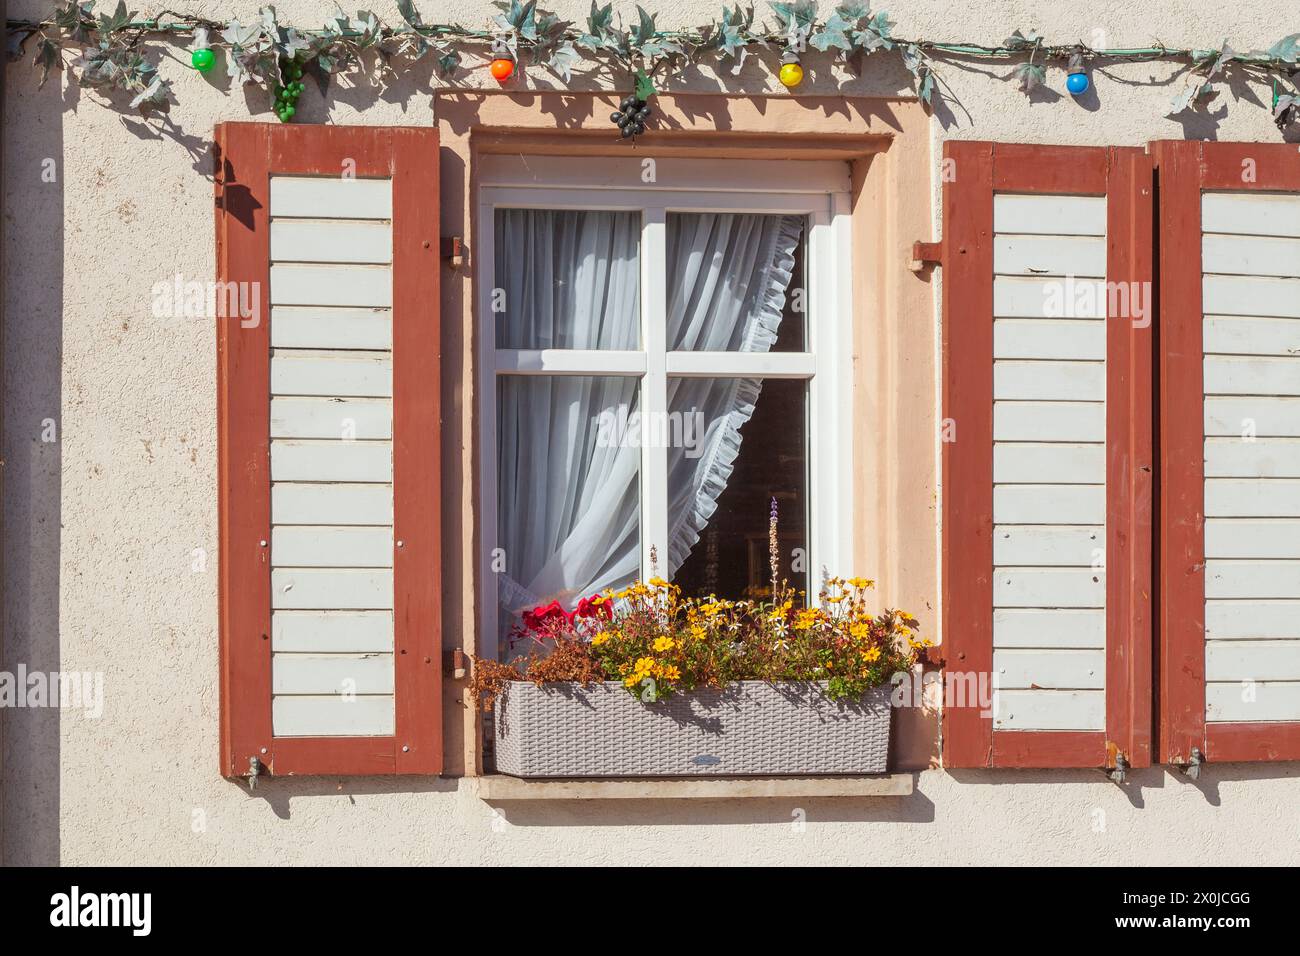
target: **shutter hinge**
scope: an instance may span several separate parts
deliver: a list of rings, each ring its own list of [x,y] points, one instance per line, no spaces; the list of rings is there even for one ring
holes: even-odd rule
[[[1114,768],[1107,771],[1112,781],[1118,784],[1124,784],[1126,777],[1126,772],[1132,768],[1124,754],[1121,753],[1116,755]]]
[[[1175,765],[1188,779],[1195,780],[1199,779],[1201,766],[1206,762],[1203,752],[1197,747],[1192,747],[1187,763],[1176,763]]]
[[[912,248],[911,258],[908,263],[911,271],[918,273],[922,272],[928,265],[942,265],[942,242],[932,242],[914,241]]]
[[[463,263],[463,237],[457,236],[442,237],[440,241],[440,254],[442,259],[448,260],[452,269],[458,269]]]
[[[264,772],[262,763],[257,755],[249,758],[249,768],[247,776],[250,794],[255,790],[258,777]]]

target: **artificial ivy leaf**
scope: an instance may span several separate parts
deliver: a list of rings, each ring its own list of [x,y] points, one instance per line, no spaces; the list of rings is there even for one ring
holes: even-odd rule
[[[90,43],[90,31],[86,24],[91,18],[95,0],[87,0],[79,3],[75,0],[67,0],[66,6],[57,8],[53,19],[56,25],[73,40],[80,43]]]
[[[244,47],[254,44],[261,35],[261,26],[256,24],[243,25],[236,19],[230,22],[220,36],[233,48]]]
[[[312,49],[311,39],[300,33],[294,28],[288,28],[284,40],[279,46],[281,54],[291,59],[297,58],[305,59],[309,56]]]
[[[553,58],[552,51],[565,39],[568,29],[573,24],[562,20],[553,12],[540,11],[535,25],[536,38],[533,45],[532,58],[533,62],[544,62],[549,64]],[[576,51],[572,51],[575,60],[580,58]]]
[[[708,46],[718,49],[724,58],[734,58],[738,61],[733,68],[733,73],[738,73],[748,52],[748,44],[746,35],[752,26],[754,12],[752,6],[745,11],[737,4],[730,13],[724,6],[721,21],[707,28],[705,34]]]
[[[118,0],[118,4],[111,16],[100,15],[98,19],[99,23],[99,32],[104,33],[111,33],[126,26],[135,16],[134,12],[128,13],[124,0]]]
[[[85,49],[74,64],[80,71],[77,80],[79,86],[97,88],[111,84],[114,80],[115,68],[107,41],[101,41],[99,46]]]
[[[566,83],[572,82],[572,68],[582,60],[582,56],[574,46],[572,42],[566,40],[555,47],[546,63],[547,67],[563,78]]]
[[[1278,41],[1269,48],[1267,55],[1271,58],[1288,63],[1296,63],[1300,52],[1300,33],[1289,35]]]
[[[640,46],[652,40],[656,33],[655,17],[638,4],[636,8],[639,17],[638,24],[632,29],[632,40],[635,45]]]
[[[455,49],[447,47],[439,47],[440,53],[435,62],[436,69],[440,77],[447,78],[452,77],[461,64],[461,56]]]
[[[602,34],[612,29],[613,15],[613,6],[611,2],[602,8],[597,6],[596,1],[592,0],[591,9],[587,23],[589,32],[593,34]]]
[[[51,69],[59,69],[62,65],[59,45],[47,37],[42,37],[38,45],[34,65],[41,70],[40,88],[44,86],[47,81]]]
[[[381,30],[380,23],[377,16],[372,11],[360,10],[351,24],[353,30],[362,34],[354,40],[359,49],[366,49],[375,45],[380,38]]]
[[[636,75],[635,94],[638,99],[648,102],[655,95],[656,91],[650,76],[643,70],[637,70]]]
[[[604,7],[598,7],[595,0],[592,0],[591,9],[586,22],[587,32],[580,35],[575,41],[579,47],[593,51],[617,48],[608,46],[611,42],[613,31],[611,26],[613,15],[612,4],[608,4]]]
[[[1046,71],[1044,66],[1030,62],[1018,64],[1014,71],[1014,75],[1018,82],[1018,87],[1021,92],[1028,95],[1035,89],[1044,84],[1046,80]]]
[[[844,19],[837,10],[823,25],[821,30],[811,37],[808,44],[821,52],[826,52],[832,49],[849,50],[854,46],[848,32],[853,25]]]
[[[880,12],[871,17],[861,30],[854,33],[853,38],[855,45],[868,52],[881,48],[888,50],[893,49],[894,45],[891,35],[894,22],[890,20],[885,12]]]
[[[919,97],[924,104],[931,105],[936,88],[935,76],[933,71],[929,66],[923,65],[921,73],[921,83],[919,91]]]
[[[140,92],[131,100],[130,107],[138,109],[145,114],[153,110],[167,111],[170,107],[171,89],[170,81],[155,76],[146,88]]]
[[[816,9],[815,0],[797,0],[793,3],[771,3],[770,5],[777,17],[786,46],[790,50],[799,52],[805,49],[809,35],[814,25]]]
[[[526,39],[530,40],[536,37],[535,20],[536,0],[529,0],[521,5],[519,0],[496,0],[493,5],[504,12],[495,17],[494,21],[505,30],[518,33]]]
[[[1187,83],[1184,88],[1172,101],[1167,116],[1174,116],[1185,111],[1190,108],[1203,106],[1218,93],[1213,90],[1206,77],[1195,77],[1192,81]]]
[[[902,58],[904,66],[914,75],[917,84],[918,96],[924,104],[929,105],[936,90],[936,83],[933,70],[926,61],[925,55],[918,45],[914,43],[910,43],[902,48]]]
[[[782,2],[769,3],[785,31],[795,26],[804,28],[805,35],[811,28],[815,19],[816,11],[816,0],[796,0],[792,3]]]
[[[262,31],[269,38],[274,39],[278,37],[279,31],[279,26],[277,20],[277,13],[274,5],[267,5],[259,9],[259,15],[262,22]]]
[[[418,28],[423,26],[422,18],[413,1],[414,0],[397,0],[397,5],[399,13],[407,24],[413,28]]]
[[[1041,44],[1042,38],[1035,30],[1029,30],[1026,34],[1018,29],[1003,41],[1003,46],[1011,50],[1019,51],[1035,49]]]

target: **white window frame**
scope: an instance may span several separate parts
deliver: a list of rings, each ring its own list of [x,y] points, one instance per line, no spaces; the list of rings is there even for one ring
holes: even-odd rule
[[[808,380],[808,570],[813,603],[823,574],[852,573],[854,515],[851,491],[854,441],[852,412],[851,227],[848,167],[843,162],[592,158],[489,155],[480,160],[475,251],[479,468],[477,520],[480,533],[479,654],[497,658],[498,613],[493,553],[497,546],[496,401],[498,376],[546,374],[629,375],[641,378],[639,408],[649,421],[666,412],[668,376],[738,376]],[[492,297],[494,282],[494,211],[499,208],[641,211],[641,350],[497,350]],[[666,350],[666,283],[652,279],[666,272],[666,219],[668,212],[724,212],[804,215],[809,226],[805,272],[807,352],[670,352]],[[668,535],[667,449],[652,441],[642,445],[640,530],[643,578],[649,574],[649,552],[655,546],[664,570]],[[643,181],[649,169],[661,182]]]

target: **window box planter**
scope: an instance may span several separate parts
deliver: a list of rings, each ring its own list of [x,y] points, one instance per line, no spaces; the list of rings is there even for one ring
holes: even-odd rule
[[[760,776],[883,773],[886,769],[891,716],[888,684],[870,690],[858,701],[832,700],[824,695],[825,684],[741,681],[722,689],[708,688],[674,695],[651,704],[642,703],[617,682],[544,684],[516,681],[507,684],[496,703],[496,766],[499,773],[522,777],[621,777]]]

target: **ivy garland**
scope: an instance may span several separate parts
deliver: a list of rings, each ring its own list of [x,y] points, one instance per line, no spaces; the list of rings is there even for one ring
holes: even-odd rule
[[[781,51],[783,64],[795,63],[808,48],[831,56],[860,76],[870,55],[895,54],[912,76],[915,93],[927,106],[953,94],[935,66],[943,61],[994,60],[1015,63],[1007,77],[1027,96],[1045,84],[1048,64],[1064,64],[1073,75],[1085,71],[1088,61],[1136,62],[1169,61],[1184,64],[1186,82],[1165,115],[1206,108],[1233,76],[1270,86],[1273,119],[1282,131],[1300,118],[1300,32],[1284,37],[1265,51],[1236,52],[1225,42],[1212,49],[1178,49],[1162,46],[1126,49],[1093,49],[1082,43],[1053,44],[1033,31],[1015,31],[998,46],[896,38],[890,17],[854,0],[838,4],[828,16],[819,17],[816,0],[770,3],[772,23],[756,24],[754,7],[735,5],[710,24],[685,30],[659,30],[655,16],[637,5],[635,22],[625,27],[610,3],[600,6],[593,0],[589,17],[579,27],[537,7],[537,0],[498,0],[491,28],[479,31],[454,24],[425,23],[413,0],[396,0],[402,25],[388,25],[371,11],[339,15],[315,30],[280,25],[274,6],[262,7],[259,20],[222,22],[166,11],[142,20],[120,0],[111,14],[94,14],[95,0],[64,0],[45,21],[8,20],[9,58],[20,59],[34,40],[34,63],[44,85],[52,69],[66,69],[80,86],[132,95],[130,106],[145,113],[168,110],[175,99],[170,83],[144,55],[143,41],[161,36],[193,44],[195,68],[208,70],[217,52],[225,55],[228,71],[235,83],[262,85],[272,97],[282,121],[291,117],[303,74],[312,76],[323,92],[333,76],[372,64],[384,75],[429,56],[439,77],[452,82],[462,70],[462,48],[492,46],[492,57],[522,57],[570,83],[574,67],[588,57],[605,60],[637,80],[637,96],[653,91],[652,77],[671,75],[709,53],[735,76],[755,49]]]

